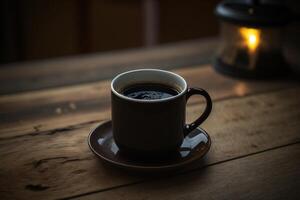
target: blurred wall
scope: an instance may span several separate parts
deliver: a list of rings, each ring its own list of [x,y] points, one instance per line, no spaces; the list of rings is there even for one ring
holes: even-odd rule
[[[157,44],[182,40],[211,36],[217,34],[217,21],[213,14],[213,10],[219,0],[202,1],[196,0],[183,1],[159,0],[65,0],[56,1],[46,0],[41,1],[35,0],[17,1],[19,0],[3,0],[0,2],[1,28],[1,33],[0,37],[1,45],[0,63],[37,59],[102,51],[105,51],[143,46],[147,44],[147,34],[154,38],[151,44]],[[146,28],[148,23],[153,24]]]

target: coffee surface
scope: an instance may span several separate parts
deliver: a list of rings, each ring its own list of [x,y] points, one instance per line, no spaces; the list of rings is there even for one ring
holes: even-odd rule
[[[178,94],[178,93],[176,90],[169,86],[161,84],[146,83],[144,84],[137,84],[126,87],[123,91],[122,94],[128,97],[135,99],[148,100],[152,100],[168,98],[174,96]]]

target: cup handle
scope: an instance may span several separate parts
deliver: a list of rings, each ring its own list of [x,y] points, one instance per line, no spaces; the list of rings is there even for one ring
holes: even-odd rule
[[[200,125],[200,124],[206,120],[210,113],[212,109],[212,101],[208,93],[204,90],[200,88],[189,88],[187,92],[186,98],[186,102],[192,95],[200,95],[204,97],[206,101],[206,107],[204,111],[200,117],[195,120],[195,121],[190,124],[186,124],[184,128],[184,137],[186,136],[192,131]]]

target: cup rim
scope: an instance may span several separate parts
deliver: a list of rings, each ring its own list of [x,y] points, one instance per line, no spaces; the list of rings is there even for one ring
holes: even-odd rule
[[[117,96],[125,100],[142,103],[151,103],[164,102],[172,100],[177,98],[183,95],[187,90],[187,84],[184,78],[177,74],[170,71],[163,70],[159,69],[152,69],[148,68],[144,69],[137,69],[124,72],[119,74],[111,80],[111,91]],[[136,99],[128,97],[116,91],[113,86],[115,81],[122,76],[123,76],[130,73],[140,72],[138,71],[153,71],[165,73],[169,74],[178,78],[181,79],[184,84],[183,90],[180,91],[177,95],[161,99],[155,99],[151,100],[147,99],[148,100],[140,99]]]

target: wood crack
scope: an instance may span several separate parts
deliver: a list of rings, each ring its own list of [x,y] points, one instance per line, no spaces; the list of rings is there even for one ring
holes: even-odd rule
[[[70,162],[74,162],[87,160],[91,160],[94,158],[92,157],[88,157],[84,158],[81,158],[67,159],[61,162],[61,164],[69,163]]]
[[[39,191],[43,191],[48,189],[49,188],[51,187],[45,185],[39,184],[29,184],[25,186],[25,189],[37,192]]]
[[[82,158],[70,158],[66,156],[57,156],[59,157],[54,157],[46,158],[34,161],[35,162],[24,164],[27,165],[33,165],[34,168],[37,168],[43,164],[47,163],[51,161],[59,160],[63,160],[59,162],[61,163],[59,164],[66,164],[66,163],[82,161],[88,160],[92,160],[94,157],[91,156]]]
[[[63,132],[66,132],[82,128],[86,125],[96,123],[101,122],[101,120],[93,120],[91,121],[90,121],[74,125],[71,125],[66,127],[58,128],[50,130],[42,131],[38,132],[34,132],[21,135],[16,135],[16,136],[0,138],[0,141],[3,141],[16,139],[30,136],[45,135],[52,135]]]
[[[67,157],[54,157],[50,158],[47,158],[38,160],[33,162],[33,167],[36,168],[40,166],[42,164],[52,160],[65,159],[69,158]]]

